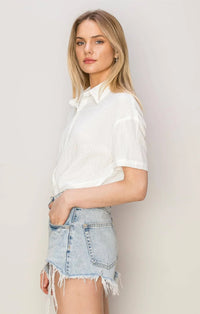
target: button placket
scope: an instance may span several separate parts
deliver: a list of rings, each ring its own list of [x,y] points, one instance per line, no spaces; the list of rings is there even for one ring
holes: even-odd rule
[[[62,155],[64,147],[66,147],[66,145],[69,140],[69,138],[71,134],[72,129],[81,110],[87,105],[88,101],[88,97],[83,97],[80,102],[78,107],[76,108],[76,112],[73,118],[72,119],[71,124],[69,126],[67,134],[64,134],[66,137],[62,146],[62,151],[60,151],[60,153],[59,157]],[[56,187],[56,182],[54,178],[56,171],[56,167],[55,167],[52,175],[53,183],[57,190],[58,190],[58,187]],[[59,160],[59,158],[57,159]]]
[[[80,103],[78,107],[77,108],[76,112],[72,120],[71,124],[69,128],[68,133],[64,142],[63,148],[64,147],[65,147],[68,141],[71,134],[72,129],[78,116],[80,112],[87,104],[87,99],[83,99]]]

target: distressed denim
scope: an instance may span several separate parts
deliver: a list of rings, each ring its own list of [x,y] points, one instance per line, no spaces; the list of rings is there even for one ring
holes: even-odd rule
[[[53,293],[54,308],[57,313],[58,305],[56,300],[54,278],[56,270],[59,272],[59,277],[58,286],[63,288],[63,296],[65,291],[65,278],[80,278],[85,279],[87,278],[95,280],[95,284],[100,275],[106,296],[110,293],[119,295],[119,281],[122,287],[121,275],[116,269],[118,258],[118,246],[115,229],[111,212],[111,206],[104,207],[86,208],[73,207],[67,219],[63,225],[55,225],[51,223],[49,218],[49,224],[48,228],[49,234],[47,256],[45,260],[45,265],[40,273],[46,273],[49,280],[47,313],[49,313],[51,294],[51,289]],[[59,192],[56,196],[51,197],[51,202],[63,192]]]

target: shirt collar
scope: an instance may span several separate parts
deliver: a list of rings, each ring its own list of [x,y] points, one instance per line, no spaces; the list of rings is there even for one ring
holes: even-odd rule
[[[99,104],[102,99],[110,92],[110,87],[108,86],[105,88],[100,97],[99,93],[100,87],[105,82],[101,82],[101,83],[92,88],[90,86],[85,90],[83,90],[80,96],[80,100],[78,102],[78,98],[73,98],[69,100],[69,104],[77,108],[79,105],[82,99],[85,98],[92,96],[95,101],[96,104]]]

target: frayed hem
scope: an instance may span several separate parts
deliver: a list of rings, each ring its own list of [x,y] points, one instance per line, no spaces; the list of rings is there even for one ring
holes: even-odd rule
[[[119,283],[122,288],[123,288],[123,286],[120,273],[116,271],[115,272],[114,280],[112,280],[108,278],[106,278],[101,275],[77,275],[67,276],[61,273],[56,267],[53,263],[47,262],[43,268],[40,273],[43,274],[43,279],[44,277],[44,272],[45,272],[49,281],[48,290],[48,296],[46,308],[46,314],[50,314],[51,296],[51,292],[52,290],[54,308],[57,314],[58,308],[58,306],[55,293],[55,273],[58,272],[59,274],[58,287],[62,288],[61,287],[64,282],[63,289],[63,297],[65,294],[65,279],[74,279],[72,278],[80,279],[84,279],[84,282],[86,282],[86,279],[96,280],[95,281],[96,290],[97,288],[96,283],[99,277],[101,277],[102,282],[106,296],[110,293],[114,295],[119,295]]]

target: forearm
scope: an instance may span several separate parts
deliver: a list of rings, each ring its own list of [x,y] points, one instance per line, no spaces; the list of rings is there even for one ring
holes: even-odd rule
[[[142,193],[136,183],[134,186],[128,182],[123,180],[115,182],[99,186],[82,188],[74,189],[67,190],[63,192],[67,202],[69,202],[72,207],[91,208],[96,207],[100,207],[116,205],[124,203],[132,202],[142,200]]]

